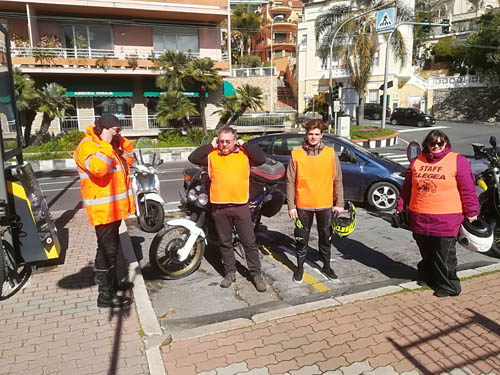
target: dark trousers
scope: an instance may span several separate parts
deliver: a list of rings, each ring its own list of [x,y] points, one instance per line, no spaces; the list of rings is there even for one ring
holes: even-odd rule
[[[332,213],[331,208],[315,211],[297,209],[298,216],[303,228],[299,228],[296,223],[294,231],[294,234],[296,242],[297,258],[299,262],[304,261],[306,257],[310,232],[314,216],[316,216],[318,234],[319,236],[318,244],[320,259],[325,266],[330,264],[331,248],[331,235],[332,231],[331,226]]]
[[[98,247],[97,248],[95,260],[95,269],[101,271],[108,270],[115,266],[117,254],[120,246],[119,229],[122,220],[119,220],[111,223],[95,226]]]
[[[416,241],[423,259],[417,264],[419,279],[428,283],[428,285],[437,291],[442,291],[452,295],[458,295],[461,291],[461,286],[456,271],[457,267],[456,244],[457,240],[456,237],[441,237],[425,236],[417,234],[412,234]]]
[[[249,207],[246,203],[245,205],[222,206],[215,206],[212,213],[220,243],[220,251],[226,274],[236,273],[236,262],[233,244],[232,232],[234,226],[245,251],[245,256],[248,268],[252,277],[259,275],[261,271],[261,266],[259,254],[259,250],[256,244],[254,230]]]

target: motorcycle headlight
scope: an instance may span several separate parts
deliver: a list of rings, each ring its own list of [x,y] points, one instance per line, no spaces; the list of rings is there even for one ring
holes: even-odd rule
[[[198,195],[195,189],[190,189],[188,192],[187,196],[189,200],[194,201],[198,198]]]
[[[208,201],[208,194],[204,193],[202,193],[198,196],[198,200],[200,204],[204,206],[207,205]]]

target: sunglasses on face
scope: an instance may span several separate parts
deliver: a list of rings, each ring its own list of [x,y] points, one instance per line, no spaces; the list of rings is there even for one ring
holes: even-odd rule
[[[235,141],[233,140],[218,140],[218,143],[223,144],[230,144]]]
[[[121,132],[121,128],[119,127],[112,127],[114,128],[110,128],[113,129],[116,133],[120,133]]]
[[[430,142],[429,145],[431,147],[436,147],[436,146],[440,147],[444,146],[445,142],[446,141],[441,141],[437,142]]]

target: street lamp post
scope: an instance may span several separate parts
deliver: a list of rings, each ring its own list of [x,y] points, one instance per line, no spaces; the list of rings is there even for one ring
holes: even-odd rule
[[[270,49],[270,55],[271,53],[270,60],[271,67],[270,82],[270,113],[274,113],[273,96],[273,80],[274,76],[273,57],[273,25],[275,20],[279,19],[283,19],[283,15],[278,15],[271,19],[270,38],[271,38]]]

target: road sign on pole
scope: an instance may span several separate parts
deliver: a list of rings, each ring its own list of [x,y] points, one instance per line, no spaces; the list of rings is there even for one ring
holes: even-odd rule
[[[396,22],[396,8],[388,8],[377,11],[376,24],[376,31],[381,33],[385,32],[389,32],[393,30]]]
[[[333,104],[334,112],[339,112],[340,110],[340,102],[338,101],[334,101]]]

